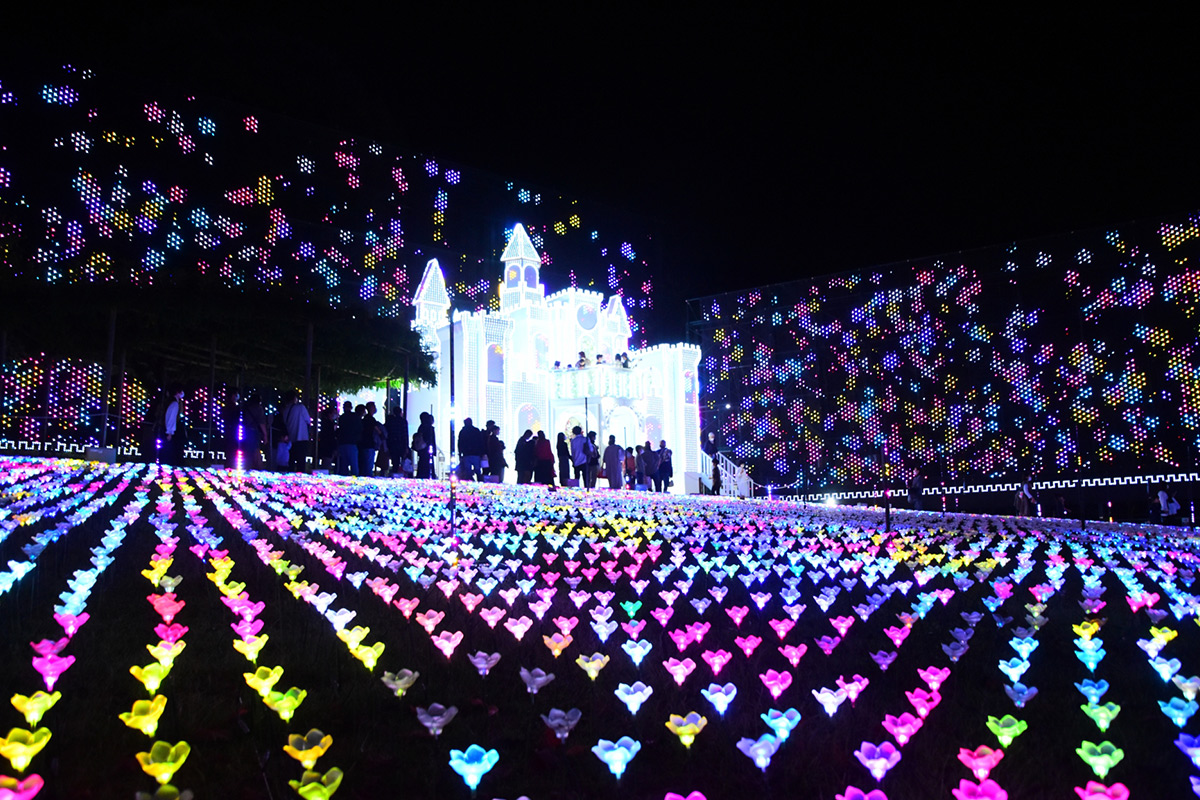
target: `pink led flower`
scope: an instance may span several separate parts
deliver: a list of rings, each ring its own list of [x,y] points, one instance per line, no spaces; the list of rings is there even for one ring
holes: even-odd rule
[[[714,677],[718,675],[723,667],[730,662],[732,658],[732,654],[724,649],[716,651],[707,650],[702,653],[702,658],[710,667],[713,673]]]
[[[807,647],[804,643],[799,645],[786,645],[778,648],[780,652],[788,661],[793,667],[797,667],[800,660],[807,651]]]
[[[988,779],[977,784],[963,778],[957,789],[952,789],[952,793],[957,800],[1007,800],[1008,794],[994,781]]]
[[[32,800],[43,788],[43,780],[38,774],[32,774],[22,780],[7,776],[0,776],[0,800]]]
[[[425,630],[428,634],[432,634],[437,626],[445,617],[445,612],[434,610],[429,611],[416,614],[416,620]]]
[[[906,696],[914,707],[920,717],[925,718],[931,710],[937,706],[941,701],[940,693],[932,692],[919,688],[912,691],[905,691]]]
[[[632,640],[639,638],[647,623],[645,620],[632,620],[621,624],[622,628]]]
[[[62,651],[70,641],[69,637],[64,637],[57,640],[44,639],[38,642],[32,642],[31,646],[37,654],[41,656],[56,655]]]
[[[394,601],[393,605],[397,608],[402,611],[406,619],[411,619],[413,613],[419,605],[419,598],[401,598]]]
[[[674,792],[669,792],[664,796],[664,800],[707,800],[706,796],[699,791],[694,791],[685,796]]]
[[[517,641],[521,641],[526,632],[532,627],[533,622],[528,616],[523,616],[519,618],[509,618],[504,622],[504,626],[514,637]]]
[[[174,593],[164,593],[166,594],[152,595],[147,596],[147,600],[151,603],[155,610],[165,622],[169,624],[173,621],[175,615],[186,605],[185,601],[181,601],[177,600]]]
[[[543,636],[544,643],[551,651],[554,657],[558,658],[561,654],[573,641],[573,637],[569,635],[564,635],[560,630],[549,636]]]
[[[566,617],[560,616],[553,619],[552,621],[561,633],[565,636],[569,636],[577,625],[579,621],[577,617]]]
[[[966,748],[960,748],[958,758],[973,774],[977,780],[986,780],[990,772],[1004,756],[1004,751],[990,748],[985,744],[972,751]]]
[[[885,715],[883,726],[887,732],[893,736],[902,748],[923,725],[923,719],[915,716],[910,713],[906,712],[898,716]]]
[[[927,685],[932,692],[937,692],[944,681],[950,676],[951,672],[949,668],[940,668],[932,666],[927,669],[918,669],[918,675]]]
[[[906,626],[891,626],[884,629],[884,632],[892,642],[898,649],[911,632],[911,628]]]
[[[1127,787],[1120,782],[1110,786],[1094,781],[1089,781],[1085,787],[1073,787],[1080,800],[1128,800],[1130,793]]]
[[[490,628],[494,629],[498,623],[507,613],[505,609],[498,607],[484,608],[480,612],[480,616],[483,618]]]
[[[839,676],[836,681],[837,685],[846,691],[847,697],[854,706],[858,695],[866,688],[869,683],[869,679],[857,674],[849,681],[845,681],[843,676]]]
[[[838,632],[841,637],[844,637],[855,621],[854,616],[831,617],[829,621]]]
[[[780,640],[785,639],[787,635],[796,623],[791,618],[784,618],[782,619],[773,619],[769,621],[769,624]]]
[[[836,800],[888,800],[886,795],[882,791],[877,789],[866,792],[854,786],[847,786],[846,790],[842,793],[835,795]]]
[[[681,661],[674,658],[670,658],[663,662],[666,669],[673,677],[676,683],[681,686],[687,678],[696,668],[696,664],[692,658],[686,658]]]
[[[651,615],[665,628],[669,622],[675,611],[670,607],[660,607],[651,611]]]
[[[83,613],[77,615],[54,613],[54,620],[61,626],[68,637],[72,637],[90,618],[89,614]]]
[[[51,654],[51,655],[33,658],[32,663],[34,667],[43,677],[46,686],[46,690],[52,692],[54,685],[58,679],[75,661],[74,656],[61,657]]]
[[[761,644],[762,640],[759,636],[751,635],[746,637],[735,637],[735,644],[743,651],[748,659],[757,647]]]
[[[156,626],[154,630],[162,641],[172,644],[180,640],[189,631],[188,627],[175,623],[168,625],[164,623]]]
[[[256,620],[249,622],[243,620],[236,623],[231,623],[231,627],[236,634],[243,640],[256,636],[260,633],[264,625],[263,620]]]
[[[765,672],[760,674],[759,677],[766,686],[774,699],[778,699],[781,694],[791,685],[793,679],[791,673],[787,672],[780,672],[769,669]]]
[[[457,647],[462,642],[464,635],[462,631],[448,632],[450,631],[443,631],[433,638],[433,644],[449,659]]]
[[[749,612],[749,608],[744,606],[736,606],[726,609],[726,612],[734,622],[736,626],[740,627],[741,623]]]
[[[680,653],[684,652],[689,645],[695,641],[694,637],[690,631],[686,629],[675,629],[669,632],[669,636],[675,644]]]
[[[901,753],[889,740],[877,745],[864,741],[854,754],[873,776],[877,782],[882,780],[888,771],[896,765],[901,758]]]

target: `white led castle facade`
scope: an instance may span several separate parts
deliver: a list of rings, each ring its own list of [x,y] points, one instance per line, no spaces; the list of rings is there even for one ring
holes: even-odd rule
[[[569,435],[574,425],[597,432],[602,451],[611,434],[622,447],[665,440],[673,453],[675,492],[684,491],[685,474],[699,469],[699,347],[686,344],[659,345],[636,351],[629,350],[630,326],[620,295],[605,300],[601,293],[570,288],[547,296],[540,280],[541,259],[521,224],[517,224],[501,258],[505,272],[499,289],[500,311],[483,313],[454,312],[454,416],[457,421],[470,417],[480,429],[488,419],[496,422],[510,450],[524,430],[544,430],[553,443],[560,431]],[[451,306],[442,270],[436,260],[429,261],[413,301],[417,312],[412,326],[421,333],[425,349],[434,354],[438,385],[409,392],[409,416],[413,431],[420,411],[431,411],[437,421],[438,446],[447,451],[448,424],[452,415],[449,373]],[[591,366],[574,368],[581,351],[587,354]],[[629,353],[630,368],[615,363],[617,354]],[[516,473],[510,468],[505,479],[513,482]]]

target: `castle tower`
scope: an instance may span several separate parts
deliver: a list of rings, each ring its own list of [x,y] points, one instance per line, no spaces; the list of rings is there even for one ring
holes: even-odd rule
[[[501,257],[504,268],[504,276],[499,288],[501,313],[523,306],[544,304],[545,296],[544,286],[540,282],[540,272],[541,260],[522,224],[517,223]]]

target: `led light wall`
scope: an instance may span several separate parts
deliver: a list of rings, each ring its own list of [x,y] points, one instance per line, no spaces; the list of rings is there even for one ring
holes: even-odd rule
[[[812,491],[877,488],[883,482],[886,463],[894,486],[914,468],[923,470],[927,485],[1016,480],[1030,472],[1040,479],[1081,475],[1129,476],[1195,470],[1200,431],[1200,213],[1165,220],[909,262],[690,301],[694,328],[705,352],[701,363],[705,424],[760,483]]]

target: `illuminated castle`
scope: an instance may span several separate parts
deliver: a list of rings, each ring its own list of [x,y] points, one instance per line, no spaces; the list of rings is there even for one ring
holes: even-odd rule
[[[685,473],[699,469],[698,347],[685,344],[659,345],[630,353],[631,328],[620,295],[605,300],[601,293],[571,288],[547,296],[540,280],[541,259],[522,225],[517,224],[501,258],[505,270],[499,290],[499,312],[453,312],[454,344],[455,419],[471,418],[482,429],[486,420],[495,420],[510,451],[524,430],[544,430],[553,443],[560,431],[570,437],[573,426],[596,431],[602,451],[611,434],[622,447],[665,440],[673,453],[675,491],[683,491]],[[451,303],[437,259],[429,261],[413,300],[417,314],[412,326],[422,334],[424,347],[434,355],[437,386],[413,391],[408,399],[412,427],[420,411],[432,411],[437,421],[438,445],[447,451],[448,422],[451,416],[449,365]],[[627,369],[615,363],[616,355],[629,352],[631,366]],[[592,362],[587,368],[573,368],[582,350]]]

